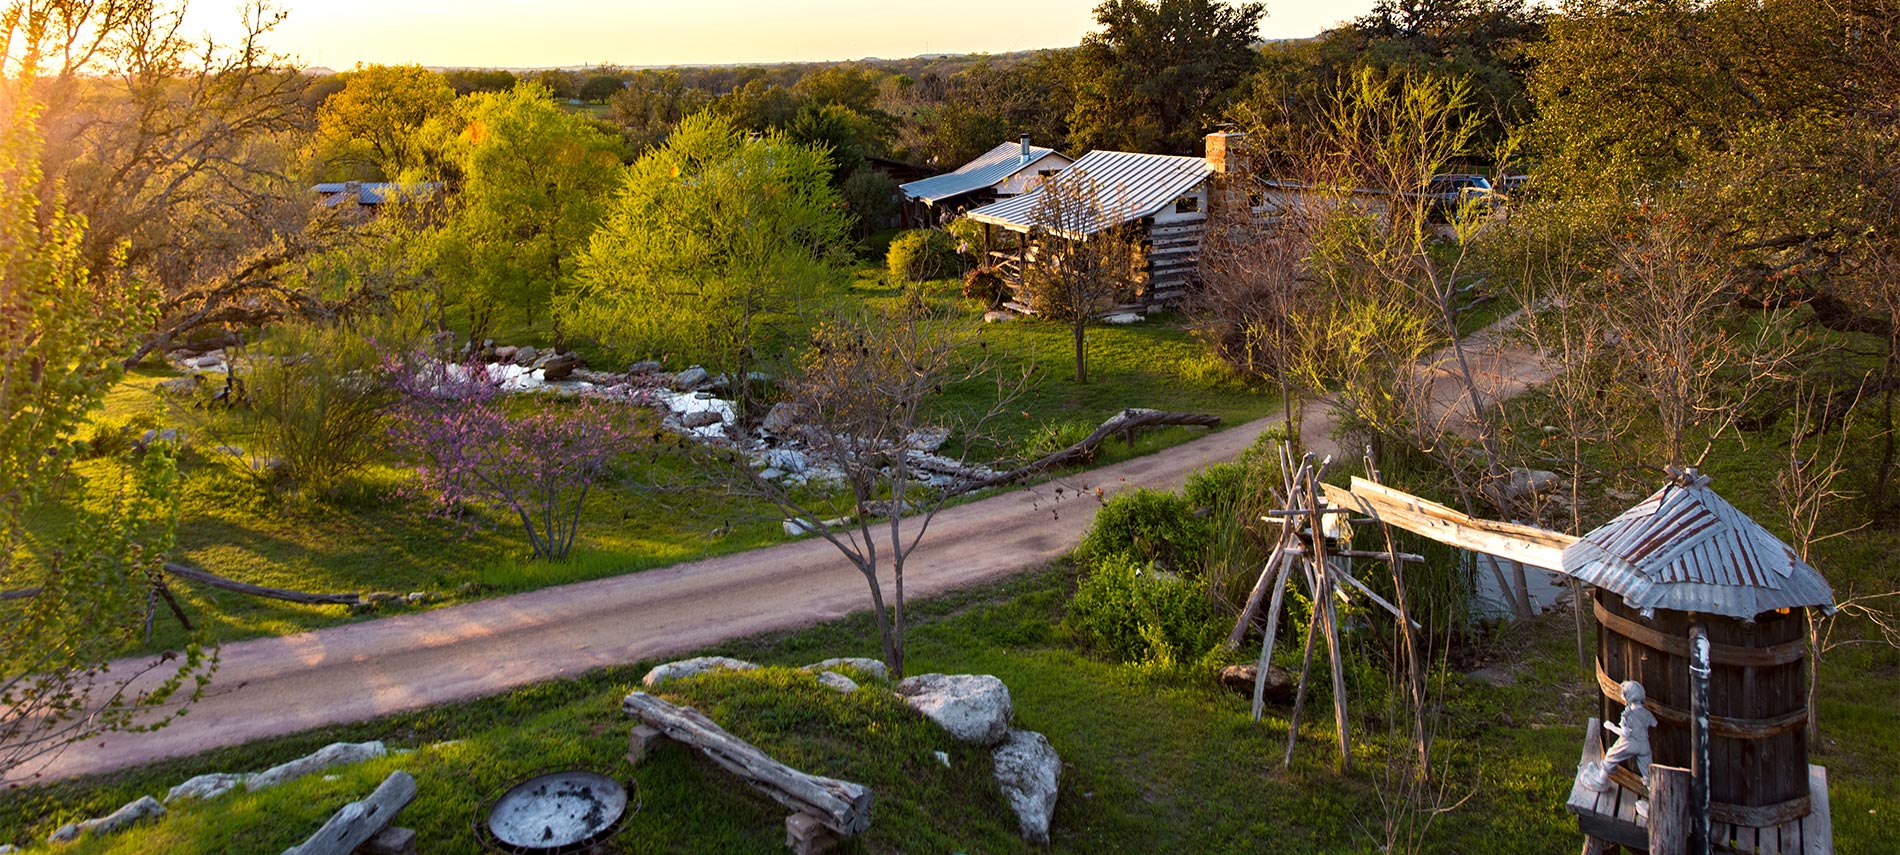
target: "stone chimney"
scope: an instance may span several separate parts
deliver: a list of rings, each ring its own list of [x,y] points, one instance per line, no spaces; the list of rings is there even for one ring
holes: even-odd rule
[[[1246,148],[1246,134],[1230,132],[1217,132],[1206,135],[1204,157],[1214,175],[1210,178],[1208,215],[1210,219],[1243,218],[1251,216],[1252,204],[1250,194],[1254,178],[1251,160]]]

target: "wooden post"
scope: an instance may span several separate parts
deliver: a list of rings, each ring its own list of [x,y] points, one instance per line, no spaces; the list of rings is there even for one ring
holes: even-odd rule
[[[1690,814],[1695,779],[1690,770],[1653,764],[1650,771],[1647,829],[1650,855],[1687,855],[1691,850],[1691,841],[1694,834]]]
[[[1323,609],[1333,691],[1333,703],[1340,756],[1339,765],[1342,771],[1350,771],[1351,761],[1344,677],[1344,665],[1338,632],[1336,607],[1332,597],[1334,584],[1326,556],[1327,545],[1323,522],[1324,509],[1321,504],[1317,473],[1309,471],[1304,486],[1306,506],[1311,514],[1313,563],[1318,592],[1314,604],[1316,611]]]
[[[630,732],[628,759],[630,765],[639,765],[666,737],[661,731],[645,724],[638,724]]]
[[[1692,615],[1690,621],[1690,657],[1689,668],[1691,680],[1690,728],[1691,732],[1691,771],[1693,778],[1689,810],[1694,838],[1688,851],[1700,855],[1709,855],[1711,848],[1711,833],[1709,811],[1710,796],[1709,791],[1710,757],[1708,740],[1709,722],[1709,690],[1711,671],[1711,647],[1706,628]]]
[[[1307,691],[1316,637],[1323,610],[1319,583],[1315,581],[1312,585],[1314,596],[1313,605],[1306,636],[1302,665],[1294,704],[1290,715],[1288,739],[1282,766],[1290,766],[1291,757],[1297,741],[1299,723]]]

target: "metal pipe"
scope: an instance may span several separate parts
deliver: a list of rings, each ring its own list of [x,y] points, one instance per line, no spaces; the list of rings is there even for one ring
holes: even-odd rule
[[[1708,739],[1709,723],[1709,694],[1711,645],[1705,628],[1699,620],[1690,617],[1690,657],[1689,668],[1691,679],[1691,770],[1692,777],[1690,815],[1692,836],[1689,852],[1693,855],[1708,855],[1711,851],[1711,833],[1709,811],[1710,798],[1709,787],[1710,759]]]

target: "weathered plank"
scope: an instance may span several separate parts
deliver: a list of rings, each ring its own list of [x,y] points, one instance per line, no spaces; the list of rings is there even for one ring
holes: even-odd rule
[[[1323,484],[1328,500],[1340,506],[1356,509],[1383,522],[1453,546],[1497,556],[1544,569],[1562,571],[1562,550],[1579,538],[1530,526],[1479,519],[1433,502],[1355,476],[1349,489]]]
[[[1809,781],[1812,812],[1802,819],[1802,837],[1803,849],[1801,855],[1832,855],[1831,812],[1829,800],[1827,773],[1824,767],[1810,764],[1809,769]]]
[[[1690,819],[1690,806],[1692,799],[1692,777],[1689,770],[1656,764],[1651,766],[1647,827],[1650,855],[1686,855],[1690,848],[1693,824]]]
[[[697,749],[706,757],[793,812],[810,815],[832,831],[845,836],[857,835],[869,827],[873,797],[869,789],[859,784],[803,773],[774,760],[760,749],[730,734],[695,709],[677,706],[643,692],[634,692],[623,699],[623,711],[672,739]]]
[[[391,823],[399,812],[415,798],[417,790],[416,780],[407,772],[397,771],[392,773],[365,799],[347,804],[302,844],[285,851],[284,855],[349,855]]]

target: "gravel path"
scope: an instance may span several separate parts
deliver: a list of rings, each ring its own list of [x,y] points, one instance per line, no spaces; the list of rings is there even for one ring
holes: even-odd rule
[[[72,746],[41,772],[41,781],[85,775],[311,729],[500,693],[523,685],[645,659],[686,654],[729,639],[836,619],[868,607],[868,592],[862,577],[827,543],[816,538],[664,568],[283,637],[263,638],[224,645],[217,679],[188,715],[154,734],[115,734]],[[1073,547],[1094,517],[1097,501],[1073,496],[1077,487],[1112,493],[1135,487],[1175,489],[1197,468],[1232,459],[1279,419],[1269,418],[1239,425],[1163,451],[1063,479],[1067,501],[1053,502],[1053,487],[1015,491],[942,511],[907,566],[907,595],[914,600],[986,583],[1045,565]],[[1515,392],[1543,376],[1528,353],[1490,348],[1480,358],[1481,371]],[[1316,403],[1302,414],[1310,448],[1331,453],[1331,423]]]

